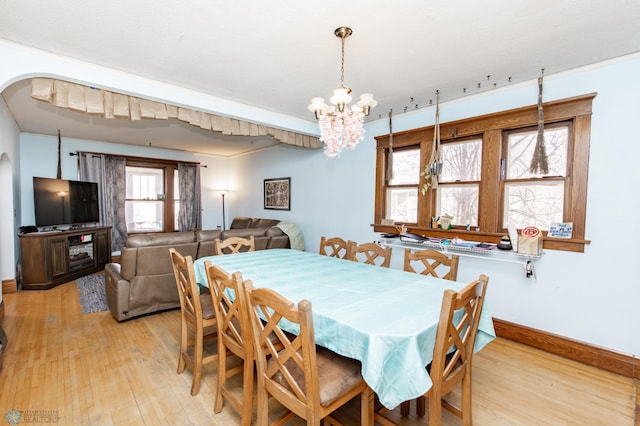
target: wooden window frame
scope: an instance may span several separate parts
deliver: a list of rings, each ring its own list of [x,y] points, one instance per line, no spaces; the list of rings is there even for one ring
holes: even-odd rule
[[[163,202],[163,230],[157,231],[147,231],[133,232],[129,231],[128,234],[161,232],[175,232],[175,210],[174,206],[175,202],[174,189],[174,173],[178,167],[178,162],[174,161],[159,160],[155,159],[131,158],[126,158],[126,167],[136,167],[162,169],[164,178],[164,200],[157,200]]]
[[[451,238],[456,237],[497,243],[507,231],[500,228],[502,210],[502,197],[500,173],[500,161],[502,157],[503,132],[537,125],[537,104],[524,107],[440,124],[441,141],[445,141],[476,136],[482,138],[482,166],[479,199],[479,210],[478,225],[481,231],[467,231],[463,229],[442,230],[429,228],[431,217],[435,211],[435,191],[431,190],[424,196],[418,195],[418,223],[407,224],[408,232],[440,238]],[[590,243],[585,237],[588,174],[592,105],[596,92],[585,95],[549,102],[543,104],[545,124],[572,121],[573,138],[568,149],[568,174],[571,178],[565,201],[565,221],[573,223],[573,235],[571,239],[544,237],[544,248],[577,252],[584,252],[584,245]],[[377,232],[397,232],[394,226],[382,225],[386,204],[386,189],[385,172],[388,159],[389,134],[375,137],[377,142],[376,165],[376,185],[373,229]],[[393,148],[420,147],[420,170],[424,170],[431,154],[434,126],[429,126],[393,134]],[[421,177],[419,188],[423,182]]]

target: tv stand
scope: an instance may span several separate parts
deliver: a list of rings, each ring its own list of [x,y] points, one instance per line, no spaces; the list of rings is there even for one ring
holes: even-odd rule
[[[92,227],[61,231],[42,232],[19,235],[21,247],[22,279],[22,289],[48,289],[71,280],[103,270],[105,265],[111,261],[111,227]]]

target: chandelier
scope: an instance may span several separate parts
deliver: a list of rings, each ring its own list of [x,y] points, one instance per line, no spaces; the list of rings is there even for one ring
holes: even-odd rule
[[[334,157],[344,148],[353,149],[364,137],[364,117],[369,115],[370,109],[377,105],[377,101],[373,99],[373,94],[364,94],[360,96],[360,100],[353,106],[348,105],[352,100],[350,88],[344,85],[344,53],[345,39],[353,34],[349,27],[340,27],[333,31],[335,35],[341,39],[342,48],[341,75],[341,85],[333,91],[333,95],[330,100],[332,107],[324,103],[324,98],[318,97],[312,98],[308,110],[314,113],[319,124],[320,134],[320,139],[325,145],[325,155],[330,158]]]

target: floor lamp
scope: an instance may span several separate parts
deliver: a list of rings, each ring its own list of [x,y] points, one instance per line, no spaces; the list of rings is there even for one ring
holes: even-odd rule
[[[226,190],[218,190],[220,193],[222,197],[222,229],[224,232],[225,228],[225,195],[230,191]]]

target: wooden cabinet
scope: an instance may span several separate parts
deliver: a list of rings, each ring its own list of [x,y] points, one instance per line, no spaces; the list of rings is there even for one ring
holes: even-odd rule
[[[48,239],[48,249],[46,250],[49,254],[49,270],[51,278],[57,278],[67,274],[68,266],[68,258],[67,237],[63,236],[58,237],[53,237]]]
[[[64,231],[42,232],[20,235],[22,275],[22,289],[47,289],[83,276],[103,270],[105,265],[111,261],[111,227],[98,227]]]

